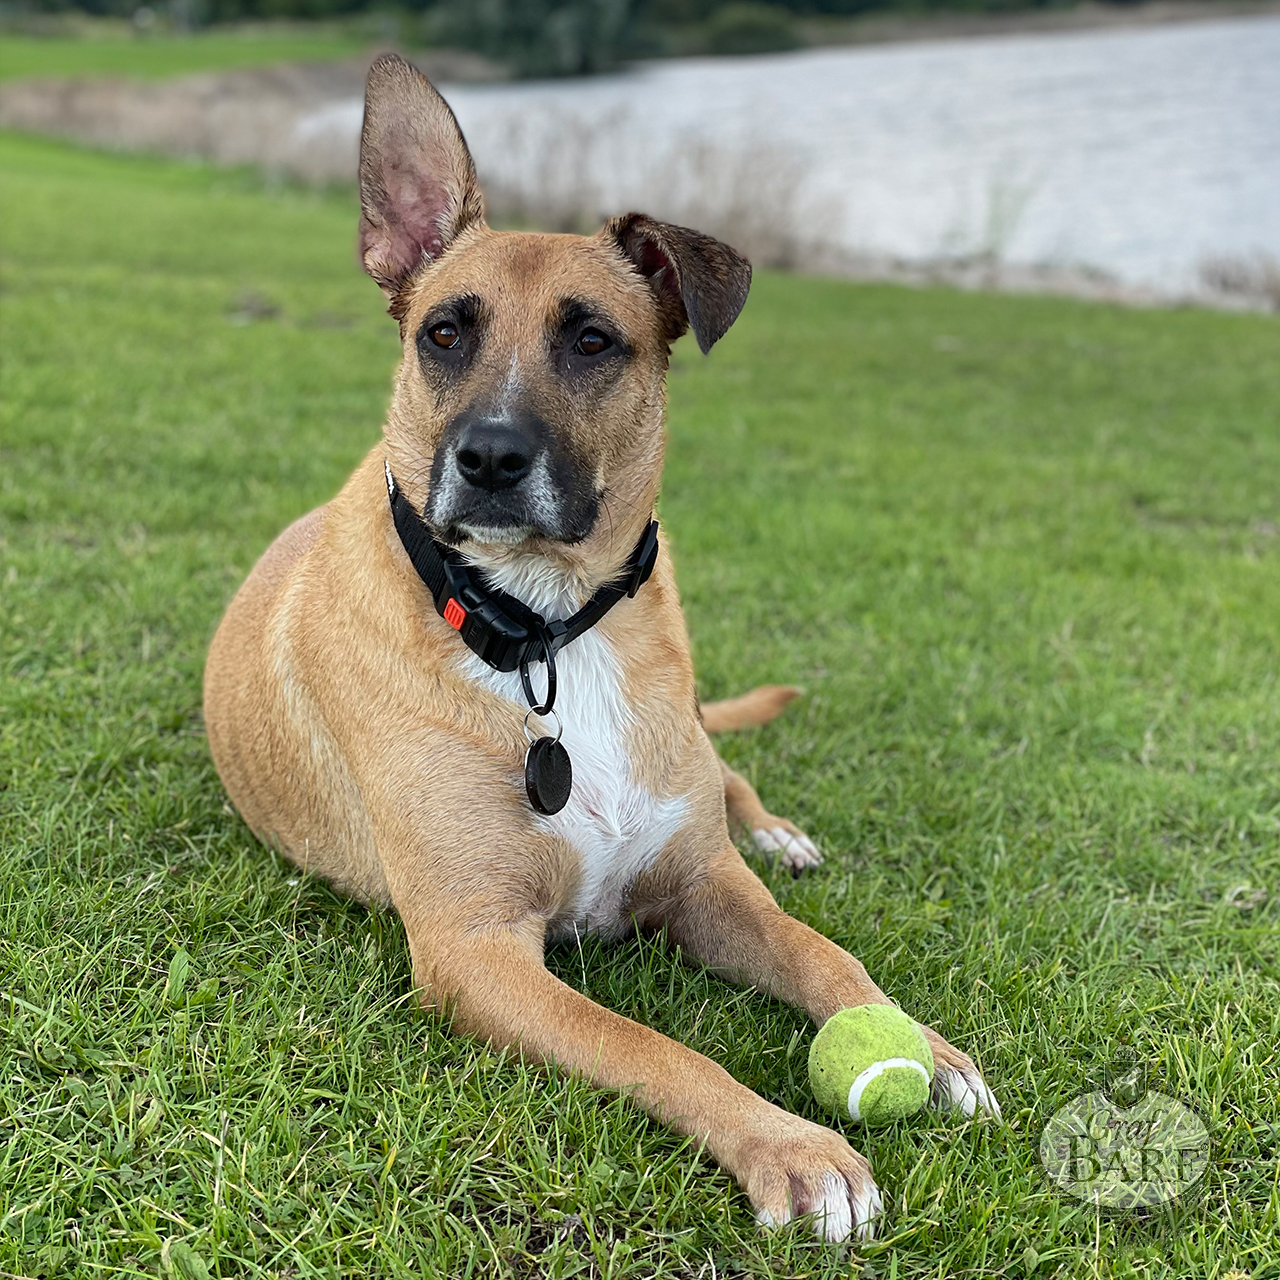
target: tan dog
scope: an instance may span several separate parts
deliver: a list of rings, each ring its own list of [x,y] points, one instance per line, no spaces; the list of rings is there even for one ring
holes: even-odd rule
[[[215,762],[231,797],[256,835],[361,901],[393,904],[404,924],[423,1002],[451,1008],[458,1028],[575,1070],[599,1086],[627,1092],[662,1122],[697,1138],[738,1180],[767,1225],[812,1213],[818,1233],[835,1241],[868,1229],[881,1203],[868,1163],[839,1134],[766,1103],[706,1057],[601,1007],[553,978],[543,964],[545,943],[591,929],[609,937],[665,927],[669,940],[725,977],[805,1008],[818,1024],[843,1007],[887,1000],[854,957],[782,911],[733,846],[727,817],[765,844],[788,845],[795,865],[816,861],[816,849],[788,822],[768,815],[747,783],[720,764],[705,731],[770,719],[794,691],[771,688],[698,712],[689,649],[670,562],[662,550],[651,579],[559,652],[556,712],[574,771],[570,799],[556,814],[535,813],[524,780],[526,703],[519,674],[488,667],[439,612],[397,533],[388,500],[389,474],[428,530],[545,619],[563,618],[621,573],[651,518],[664,454],[664,386],[670,342],[691,326],[704,351],[728,329],[746,299],[750,266],[718,241],[635,214],[613,220],[594,238],[490,231],[469,152],[449,108],[419,73],[389,54],[370,69],[360,161],[360,255],[399,319],[404,350],[383,438],[332,502],[293,524],[267,551],[232,603],[214,639],[205,676],[205,714]],[[996,1107],[971,1059],[926,1030],[936,1060],[935,1103]]]

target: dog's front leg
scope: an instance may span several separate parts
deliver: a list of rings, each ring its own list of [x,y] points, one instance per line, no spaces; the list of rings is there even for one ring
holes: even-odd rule
[[[861,962],[813,929],[785,913],[731,845],[680,893],[649,915],[646,924],[667,927],[669,938],[690,955],[731,980],[753,987],[806,1010],[819,1026],[839,1009],[870,1003],[891,1003],[870,977]],[[999,1107],[971,1058],[929,1028],[921,1026],[936,1060],[932,1102],[941,1107],[958,1106],[971,1115],[981,1106],[998,1116]]]
[[[830,1240],[842,1240],[854,1231],[865,1235],[881,1204],[868,1163],[834,1132],[790,1114],[760,1098],[713,1061],[656,1032],[605,1009],[556,979],[544,966],[540,926],[446,935],[434,928],[417,930],[406,921],[416,974],[428,1003],[452,1009],[454,1026],[501,1046],[516,1046],[528,1056],[568,1068],[598,1086],[629,1094],[650,1114],[702,1144],[743,1186],[763,1223],[780,1224],[795,1216],[813,1214],[816,1233]]]

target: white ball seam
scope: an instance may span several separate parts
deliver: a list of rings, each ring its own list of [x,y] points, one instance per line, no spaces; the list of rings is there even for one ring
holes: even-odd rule
[[[850,1087],[848,1099],[848,1109],[851,1119],[856,1122],[861,1121],[860,1101],[865,1090],[873,1080],[892,1068],[907,1067],[918,1071],[929,1085],[932,1081],[926,1066],[913,1059],[900,1057],[883,1060],[872,1064],[861,1072],[855,1079]]]

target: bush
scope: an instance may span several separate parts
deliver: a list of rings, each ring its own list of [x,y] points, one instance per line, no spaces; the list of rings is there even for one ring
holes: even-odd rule
[[[437,5],[429,17],[428,33],[440,42],[468,48],[507,65],[518,76],[558,76],[594,73],[614,68],[630,48],[635,0],[471,0],[457,8],[447,3]]]
[[[708,52],[721,55],[743,55],[790,50],[798,47],[802,42],[792,17],[786,10],[778,6],[746,1],[727,4],[716,10],[705,26],[705,42]]]

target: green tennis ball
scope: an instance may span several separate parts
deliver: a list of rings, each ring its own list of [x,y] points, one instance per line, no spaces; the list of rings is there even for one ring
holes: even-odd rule
[[[892,1005],[870,1004],[838,1011],[821,1027],[810,1046],[809,1073],[813,1096],[825,1108],[870,1126],[883,1125],[912,1114],[927,1103],[934,1071],[934,1060],[926,1039],[911,1018]]]

